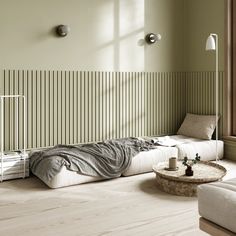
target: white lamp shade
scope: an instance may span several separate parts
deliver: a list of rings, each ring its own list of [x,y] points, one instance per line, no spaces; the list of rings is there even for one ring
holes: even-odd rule
[[[206,50],[216,50],[216,43],[214,38],[211,34],[207,39],[206,44]]]

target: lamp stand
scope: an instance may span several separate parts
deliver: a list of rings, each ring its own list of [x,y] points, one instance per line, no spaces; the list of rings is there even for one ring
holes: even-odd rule
[[[218,112],[219,102],[218,98],[219,82],[219,66],[218,43],[218,35],[214,33],[211,33],[207,39],[206,44],[206,50],[209,51],[207,50],[215,51],[216,55],[216,62],[215,67],[216,65],[215,78],[215,120],[216,138],[216,162],[219,160],[218,155],[218,116],[219,110]]]
[[[215,77],[216,79],[215,84],[216,82],[215,90],[216,88],[215,95],[216,104],[215,111],[216,115],[215,119],[216,117],[215,123],[216,121],[216,163],[219,160],[218,155],[218,108],[219,100],[218,96],[219,82],[219,61],[218,44],[218,35],[216,34],[214,34],[216,41],[216,73]]]

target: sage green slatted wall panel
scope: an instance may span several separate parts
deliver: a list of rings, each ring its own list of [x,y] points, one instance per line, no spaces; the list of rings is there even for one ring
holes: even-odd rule
[[[211,114],[215,114],[215,72],[187,72],[186,75],[186,112],[200,114],[204,114],[208,115]],[[224,72],[220,71],[219,74],[219,113],[221,117],[219,123],[219,136],[222,137],[224,113],[223,115],[224,92],[223,88],[224,76]]]
[[[165,72],[161,73],[127,72],[93,72],[71,71],[39,71],[17,70],[5,70],[3,76],[3,94],[25,94],[27,98],[27,148],[33,148],[51,146],[60,143],[74,144],[79,143],[97,141],[105,139],[134,136],[157,135],[175,133],[185,114],[185,72],[179,72],[173,73]],[[6,124],[5,141],[5,149],[14,149],[13,134],[13,120],[8,118],[15,114],[9,112],[13,109],[11,104],[7,103],[5,107],[5,120]],[[23,123],[20,119],[19,124],[20,129],[19,136],[22,137],[22,127]],[[18,105],[22,108],[22,103]],[[11,132],[6,132],[10,128]]]

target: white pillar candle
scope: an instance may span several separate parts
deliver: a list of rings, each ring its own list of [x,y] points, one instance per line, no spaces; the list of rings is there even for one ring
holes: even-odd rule
[[[176,157],[172,157],[170,158],[169,159],[169,169],[176,169],[177,167],[177,158]]]

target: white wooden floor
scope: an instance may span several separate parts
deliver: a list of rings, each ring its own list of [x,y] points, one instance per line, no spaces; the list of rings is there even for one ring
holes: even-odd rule
[[[150,173],[131,177],[125,177],[113,180],[81,185],[54,190],[49,189],[40,181],[34,177],[23,180],[6,181],[0,184],[0,236],[56,236],[60,235],[67,236],[85,236],[89,235],[102,236],[121,236],[125,235],[146,236],[152,235],[159,236],[165,236],[169,235],[178,236],[201,236],[208,235],[198,230],[198,223],[197,198],[180,197],[163,193],[156,186],[154,173]],[[229,173],[226,178],[236,177],[236,163],[227,162],[223,161],[222,164],[230,169]]]

